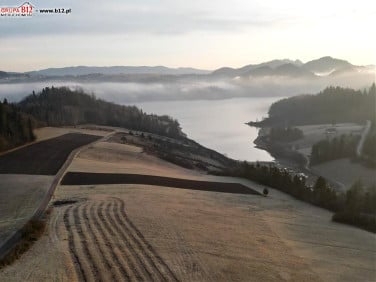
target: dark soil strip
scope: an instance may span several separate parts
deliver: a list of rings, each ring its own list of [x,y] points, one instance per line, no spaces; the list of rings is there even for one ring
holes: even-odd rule
[[[36,143],[19,149],[0,156],[0,174],[20,174],[43,175],[55,175],[63,164],[69,155],[74,149],[98,140],[103,137],[98,136],[74,133],[70,133],[58,137]]]
[[[261,195],[260,193],[241,184],[237,183],[227,183],[217,182],[201,181],[182,179],[149,175],[131,174],[100,173],[73,172],[67,172],[62,181],[62,185],[83,185],[116,184],[135,184],[152,185],[186,189],[206,191],[220,192],[238,194],[248,194]]]
[[[68,205],[73,204],[77,202],[76,200],[58,200],[53,202],[53,206],[58,207],[56,206]]]
[[[113,240],[116,240],[116,238],[109,238],[103,229],[102,225],[99,222],[97,217],[98,215],[98,209],[96,205],[94,210],[94,205],[91,205],[90,210],[90,216],[91,218],[94,222],[94,224],[101,235],[103,240],[107,242],[106,244],[112,257],[123,277],[125,279],[129,281],[131,280],[128,273],[124,266],[120,261],[114,250],[116,246],[113,244]],[[104,253],[103,251],[100,252]]]
[[[70,252],[76,271],[77,274],[80,281],[87,281],[87,279],[85,275],[84,274],[83,268],[80,261],[77,251],[77,247],[74,240],[72,232],[71,224],[69,221],[69,213],[72,207],[68,207],[70,208],[66,209],[64,214],[63,219],[68,235],[68,244]]]
[[[179,281],[175,274],[169,267],[166,263],[155,250],[152,246],[145,238],[141,232],[139,230],[133,223],[129,218],[125,211],[125,204],[123,200],[114,197],[113,199],[119,203],[120,205],[119,209],[121,214],[125,220],[129,225],[133,231],[137,236],[143,243],[147,248],[152,255],[157,259],[159,264],[162,265],[168,274],[169,278],[174,281]]]
[[[116,239],[116,235],[112,225],[107,220],[104,215],[103,208],[104,201],[99,205],[98,214],[98,215],[100,219],[104,224],[106,229],[110,234],[112,236]],[[143,276],[141,275],[136,267],[131,260],[128,255],[128,248],[127,251],[126,260],[128,263],[130,268],[138,281],[140,281],[145,280]],[[129,243],[124,240],[127,246],[128,247],[129,247]],[[120,235],[119,238],[121,238]]]

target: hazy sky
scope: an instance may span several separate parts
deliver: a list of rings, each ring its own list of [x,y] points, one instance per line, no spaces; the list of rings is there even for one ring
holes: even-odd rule
[[[72,8],[72,13],[68,15],[37,15],[27,18],[12,18],[0,17],[0,70],[19,71],[76,65],[164,65],[172,67],[185,66],[208,69],[213,69],[223,66],[237,67],[278,58],[300,59],[305,61],[328,55],[335,57],[346,59],[355,64],[374,64],[376,60],[376,40],[374,35],[376,14],[376,0],[342,1],[318,0],[313,1],[265,0],[206,0],[157,0],[65,1],[44,1],[30,0],[36,9],[49,8]],[[0,0],[0,6],[19,6],[24,0]]]

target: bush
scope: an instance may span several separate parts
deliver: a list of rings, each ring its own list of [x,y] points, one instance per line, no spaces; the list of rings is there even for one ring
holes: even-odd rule
[[[264,188],[263,191],[264,196],[267,196],[269,193],[268,189],[266,188]]]

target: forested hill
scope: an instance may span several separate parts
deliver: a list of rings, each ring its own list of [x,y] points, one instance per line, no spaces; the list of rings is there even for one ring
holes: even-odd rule
[[[255,126],[268,126],[281,124],[284,125],[302,125],[328,123],[355,122],[363,123],[367,120],[371,120],[373,124],[376,120],[376,113],[375,109],[376,101],[376,88],[374,83],[369,89],[363,91],[337,87],[329,87],[316,95],[305,95],[292,97],[278,101],[272,104],[269,110],[269,117],[259,122],[250,122],[249,124]]]
[[[45,87],[40,93],[35,94],[34,92],[21,101],[18,105],[22,111],[31,115],[50,126],[69,126],[88,123],[93,124],[103,125],[127,128],[135,130],[145,131],[175,138],[181,138],[184,136],[177,121],[167,116],[160,116],[143,113],[141,110],[134,106],[125,106],[119,105],[95,98],[95,95],[89,95],[80,90],[72,90],[66,87],[54,88]]]
[[[16,147],[25,143],[33,141],[35,137],[33,133],[33,128],[38,125],[35,119],[29,115],[22,113],[16,105],[8,104],[5,98],[4,102],[0,102],[0,151],[2,151]]]

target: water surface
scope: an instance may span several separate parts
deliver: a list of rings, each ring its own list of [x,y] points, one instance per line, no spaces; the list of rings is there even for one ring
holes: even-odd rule
[[[176,118],[179,122],[184,132],[192,139],[209,148],[213,149],[230,157],[238,160],[259,161],[271,161],[274,159],[266,151],[256,148],[253,142],[256,138],[258,133],[258,129],[246,125],[245,122],[259,120],[266,116],[270,105],[281,98],[269,97],[267,98],[239,98],[219,100],[210,100],[149,102],[137,103],[144,111],[161,115],[166,114]]]

